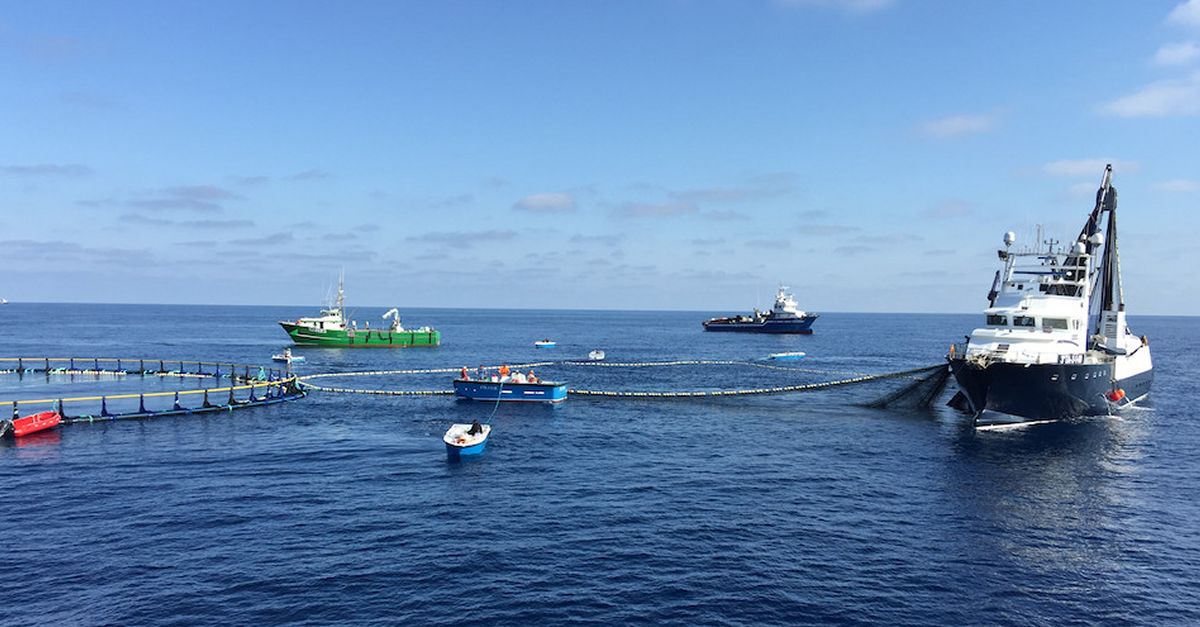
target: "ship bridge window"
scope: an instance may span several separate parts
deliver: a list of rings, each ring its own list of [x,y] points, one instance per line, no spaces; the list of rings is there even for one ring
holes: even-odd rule
[[[1013,325],[1017,327],[1035,327],[1035,318],[1028,316],[1013,316]]]
[[[987,326],[1008,326],[1007,316],[1003,315],[995,314],[988,314],[987,317]]]
[[[1068,330],[1068,323],[1066,319],[1050,318],[1045,318],[1043,321],[1043,328],[1048,329],[1055,329]]]

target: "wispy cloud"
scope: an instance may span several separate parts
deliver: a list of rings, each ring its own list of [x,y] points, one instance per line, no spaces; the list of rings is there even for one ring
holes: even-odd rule
[[[709,220],[720,221],[745,221],[750,219],[750,216],[743,212],[732,210],[713,210],[711,211],[705,211],[701,213],[702,217]]]
[[[87,166],[78,164],[44,164],[18,165],[10,165],[0,166],[0,174],[16,176],[43,177],[60,177],[75,178],[87,176],[95,172]]]
[[[569,239],[569,243],[582,245],[591,244],[596,244],[608,246],[616,246],[621,242],[624,236],[620,235],[593,235],[575,234]]]
[[[750,239],[743,243],[745,247],[763,250],[778,250],[791,248],[791,241],[784,239]]]
[[[832,224],[804,224],[795,229],[803,234],[822,236],[827,236],[848,234],[857,232],[861,229],[855,226]]]
[[[252,227],[255,226],[255,222],[251,220],[241,219],[213,220],[209,219],[202,219],[198,220],[185,220],[177,222],[181,226],[190,228],[211,229],[228,229]]]
[[[830,8],[837,9],[854,14],[864,14],[874,12],[885,8],[892,4],[894,0],[774,0],[777,5],[788,8]]]
[[[449,231],[431,232],[420,235],[407,236],[406,241],[418,242],[435,243],[457,247],[465,248],[481,242],[493,242],[514,240],[517,236],[517,232],[510,230],[493,229],[480,231]]]
[[[1166,20],[1168,24],[1192,28],[1200,28],[1200,0],[1186,0],[1172,9]]]
[[[1044,173],[1049,175],[1066,177],[1093,176],[1099,180],[1107,164],[1112,164],[1115,169],[1126,171],[1137,171],[1140,165],[1132,161],[1124,161],[1108,158],[1084,158],[1086,159],[1059,160],[1046,163],[1041,168]]]
[[[475,198],[474,194],[470,193],[463,193],[456,195],[447,197],[433,202],[430,206],[434,208],[444,209],[464,206],[474,202]]]
[[[834,248],[833,253],[848,256],[854,256],[871,253],[878,252],[878,248],[873,246],[863,245],[845,245]]]
[[[235,176],[230,177],[235,185],[248,187],[259,186],[263,185],[271,181],[271,176],[259,175],[239,176],[235,175]]]
[[[923,217],[940,220],[945,219],[957,218],[971,216],[973,207],[972,204],[964,200],[958,199],[946,199],[920,212]]]
[[[570,193],[548,192],[528,195],[520,199],[512,205],[512,210],[540,214],[557,214],[574,213],[577,209],[576,201]]]
[[[797,176],[794,172],[771,172],[750,177],[742,185],[699,188],[676,191],[670,194],[673,199],[686,203],[703,204],[735,204],[784,196],[795,191]]]
[[[619,215],[634,218],[677,217],[693,215],[699,213],[698,207],[692,203],[682,202],[650,203],[628,202],[616,207],[615,212]]]
[[[893,245],[904,244],[922,241],[924,238],[918,235],[906,233],[886,233],[888,234],[870,235],[861,235],[857,237],[858,241],[866,244]]]
[[[292,242],[294,238],[293,232],[286,231],[255,238],[243,238],[230,240],[228,243],[239,246],[272,246]]]
[[[1153,186],[1156,190],[1171,192],[1193,192],[1200,191],[1200,182],[1184,179],[1175,179],[1157,183]]]
[[[167,219],[150,217],[139,214],[126,213],[118,217],[118,221],[129,224],[152,226],[171,226],[175,225],[175,221]]]
[[[704,247],[708,247],[720,245],[726,243],[726,238],[697,238],[689,241],[694,245]]]
[[[924,122],[918,127],[918,131],[925,136],[937,138],[953,138],[985,132],[993,128],[998,120],[994,114],[958,114],[935,119]]]
[[[68,90],[60,93],[58,97],[60,101],[68,105],[82,109],[102,110],[111,108],[115,105],[111,100],[97,93],[85,90]]]
[[[329,233],[322,235],[321,239],[325,241],[349,241],[358,239],[358,235],[351,232],[347,232],[345,233]]]
[[[294,181],[311,181],[331,178],[332,175],[328,172],[323,170],[314,168],[305,170],[291,175],[285,178]]]
[[[190,185],[169,187],[154,192],[155,198],[130,200],[125,204],[135,208],[154,211],[177,210],[214,213],[223,211],[222,201],[239,200],[242,196],[224,188],[212,185]]]
[[[1189,41],[1181,42],[1165,44],[1157,50],[1153,59],[1154,64],[1162,66],[1184,65],[1190,63],[1200,57],[1200,47],[1195,42]]]
[[[1116,99],[1101,106],[1101,112],[1120,117],[1159,117],[1200,114],[1200,72],[1195,72],[1186,77],[1153,82],[1131,94]]]

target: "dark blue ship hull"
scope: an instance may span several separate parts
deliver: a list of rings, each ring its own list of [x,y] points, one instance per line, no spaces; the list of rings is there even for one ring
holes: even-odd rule
[[[961,390],[969,402],[969,410],[976,414],[977,424],[1067,419],[1088,415],[1106,415],[1121,405],[1111,401],[1108,395],[1115,389],[1123,390],[1125,403],[1138,399],[1148,394],[1153,380],[1152,370],[1118,381],[1112,381],[1112,367],[1108,364],[1032,364],[993,363],[982,369],[959,358],[950,360],[950,366]]]
[[[818,315],[812,314],[799,319],[785,320],[775,320],[769,319],[761,320],[713,319],[702,323],[705,331],[793,334],[812,334],[811,328]]]

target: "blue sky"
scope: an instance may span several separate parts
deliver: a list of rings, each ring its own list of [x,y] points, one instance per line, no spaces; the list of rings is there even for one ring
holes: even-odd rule
[[[1029,242],[1037,224],[1062,239],[1079,231],[1106,161],[1114,163],[1122,210],[1122,258],[1131,313],[1200,314],[1200,252],[1200,2],[919,2],[912,0],[613,1],[609,2],[0,2],[0,295],[14,301],[317,304],[344,266],[349,299],[357,305],[742,310],[765,303],[780,280],[794,287],[803,307],[819,311],[978,312],[996,268],[994,250],[1007,229]]]

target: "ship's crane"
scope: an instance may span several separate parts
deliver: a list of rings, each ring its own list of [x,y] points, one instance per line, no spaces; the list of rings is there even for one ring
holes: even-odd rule
[[[391,331],[399,331],[403,330],[401,324],[401,318],[397,308],[394,307],[383,314],[382,318],[385,320],[392,317]]]

